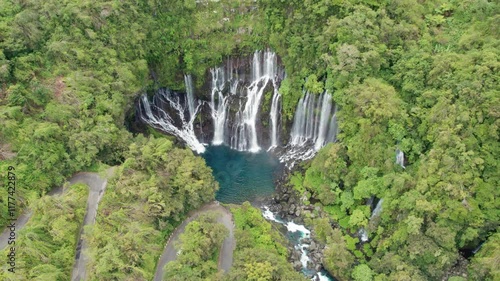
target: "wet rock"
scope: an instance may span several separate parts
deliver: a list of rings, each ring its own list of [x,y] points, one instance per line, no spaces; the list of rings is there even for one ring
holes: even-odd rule
[[[302,268],[302,263],[300,261],[296,261],[292,264],[294,269],[298,271],[300,271]]]
[[[309,248],[311,251],[315,251],[317,248],[316,243],[313,241],[312,240]]]

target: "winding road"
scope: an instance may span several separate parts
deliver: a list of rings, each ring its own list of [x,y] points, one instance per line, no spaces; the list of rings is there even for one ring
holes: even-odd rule
[[[176,260],[177,252],[174,246],[175,242],[179,239],[179,235],[183,233],[187,224],[195,219],[201,214],[212,211],[218,213],[217,221],[225,226],[229,231],[229,235],[224,240],[220,252],[218,264],[219,270],[223,270],[226,272],[231,268],[233,260],[233,253],[236,244],[234,236],[234,225],[231,213],[217,202],[211,202],[189,213],[189,217],[178,226],[171,235],[161,256],[158,262],[154,278],[154,281],[163,281],[163,269],[168,262]]]
[[[107,172],[106,178],[102,178],[96,173],[80,173],[71,178],[77,182],[82,182],[88,185],[90,190],[89,191],[85,216],[79,235],[75,258],[75,263],[73,267],[71,280],[74,281],[85,280],[86,272],[86,266],[88,259],[84,252],[87,247],[87,242],[83,240],[83,236],[85,226],[94,224],[97,213],[98,205],[99,202],[102,198],[107,182],[107,178],[111,176],[114,170],[112,166]]]
[[[68,180],[70,186],[79,183],[85,183],[89,188],[89,192],[84,220],[79,234],[75,258],[75,262],[72,274],[71,281],[85,280],[85,268],[88,258],[83,253],[87,243],[81,238],[86,225],[94,224],[97,212],[98,204],[104,193],[107,182],[107,178],[111,176],[114,171],[113,167],[106,170],[106,177],[102,178],[98,173],[86,172],[77,173]],[[28,210],[19,216],[15,222],[16,230],[17,231],[24,227],[31,217],[33,213],[31,210]],[[0,250],[7,246],[10,231],[7,227],[0,235]],[[50,196],[59,196],[65,193],[66,190],[63,185],[52,190],[46,195]]]

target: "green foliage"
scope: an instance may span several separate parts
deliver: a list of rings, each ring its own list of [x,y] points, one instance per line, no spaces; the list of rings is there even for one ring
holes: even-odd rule
[[[478,280],[498,280],[500,277],[500,270],[498,267],[498,263],[500,252],[500,234],[497,232],[490,237],[482,246],[478,253],[475,255],[469,268],[469,273],[472,278]]]
[[[229,232],[223,224],[217,222],[217,213],[208,213],[200,215],[196,220],[189,223],[186,227],[184,233],[179,236],[180,242],[175,249],[180,253],[175,260],[169,263],[165,266],[164,280],[198,280],[215,279],[217,271],[217,257],[223,241]]]
[[[85,212],[88,193],[88,187],[82,184],[77,184],[70,187],[65,194],[58,196],[45,196],[36,201],[31,207],[33,215],[25,226],[21,230],[17,230],[15,244],[8,246],[2,251],[2,255],[7,256],[11,246],[15,247],[16,260],[15,275],[7,271],[8,267],[3,267],[0,276],[2,280],[66,280],[71,274],[75,255],[77,239]]]
[[[360,264],[354,268],[352,275],[352,278],[357,281],[369,281],[373,280],[373,275],[372,271],[368,265],[364,264]]]
[[[293,270],[291,264],[287,262],[288,253],[285,244],[285,239],[271,224],[263,218],[260,210],[252,207],[247,201],[240,206],[231,206],[235,224],[235,237],[237,242],[233,257],[234,255],[233,267],[229,273],[225,276],[224,280],[250,280],[254,281],[267,280],[306,280],[302,274]]]
[[[374,280],[440,280],[456,262],[461,248],[472,248],[497,230],[500,220],[498,197],[499,171],[497,157],[500,153],[498,129],[500,101],[498,97],[498,37],[496,32],[498,4],[489,2],[429,1],[422,3],[411,1],[394,1],[375,3],[371,1],[289,1],[285,4],[277,1],[263,1],[262,5],[266,10],[266,23],[271,31],[270,42],[283,57],[287,72],[287,79],[283,86],[283,105],[296,103],[301,93],[294,94],[292,84],[312,91],[324,82],[324,88],[333,94],[334,100],[340,109],[337,115],[340,129],[339,142],[322,148],[302,175],[295,174],[291,179],[293,186],[303,194],[309,193],[339,226],[345,240],[344,247],[355,254],[358,261],[367,260]],[[331,263],[338,251],[327,250],[325,259],[330,272],[343,279],[354,278],[352,263]],[[370,233],[371,248],[364,248],[361,255],[352,239],[361,226]],[[384,198],[382,214],[371,219],[370,208],[366,205],[370,197]],[[490,267],[476,265],[474,279],[492,278]],[[406,170],[395,164],[395,149],[404,150]],[[320,240],[326,241],[324,223],[314,225],[320,229]],[[366,268],[360,265],[356,276],[361,280]]]
[[[115,176],[108,181],[108,186],[99,207],[99,213],[96,219],[96,223],[89,232],[88,236],[91,261],[89,267],[89,280],[109,280],[122,279],[126,276],[138,280],[150,280],[154,272],[157,259],[164,246],[166,237],[183,218],[188,211],[197,208],[207,201],[213,201],[218,185],[214,180],[210,169],[205,164],[202,158],[194,156],[190,150],[174,148],[172,142],[163,138],[159,139],[138,137],[130,147],[123,165],[119,167]]]
[[[316,222],[319,239],[327,243],[324,266],[340,279],[411,280],[439,280],[456,262],[461,248],[473,248],[486,239],[496,242],[500,216],[499,135],[500,105],[498,82],[498,3],[491,1],[331,1],[317,0],[209,1],[175,0],[166,5],[158,1],[8,1],[4,1],[0,10],[0,157],[2,170],[11,165],[16,167],[20,208],[38,204],[36,199],[77,171],[90,169],[99,165],[121,165],[117,176],[111,181],[91,236],[91,280],[131,279],[138,280],[150,279],[163,239],[182,218],[185,212],[212,199],[217,186],[203,162],[185,150],[175,149],[170,141],[135,138],[124,129],[124,117],[137,92],[162,86],[181,89],[184,72],[193,74],[198,88],[202,85],[207,68],[221,63],[225,56],[244,54],[267,47],[278,51],[288,76],[280,85],[284,118],[289,121],[304,89],[317,93],[326,90],[332,93],[338,107],[339,141],[323,148],[303,174],[295,174],[292,181],[294,188],[320,206],[339,224],[340,229],[330,230],[327,221]],[[241,226],[239,256],[234,258],[239,270],[229,277],[234,280],[296,277],[285,263],[286,249],[274,242],[277,237],[254,211],[235,215],[235,222]],[[56,247],[40,245],[27,247],[52,259],[24,275],[42,280],[56,280],[67,277],[68,259],[73,249],[68,239],[68,249],[56,256],[63,260],[54,264]],[[494,242],[487,243],[469,267],[472,278],[496,280]],[[372,254],[366,249],[359,251],[354,236],[359,227],[365,227],[370,234]],[[380,217],[371,219],[367,201],[371,196],[385,199]],[[58,230],[39,241],[52,245],[51,238],[68,235],[60,226],[48,224]],[[396,148],[404,151],[406,170],[394,164]],[[5,225],[7,212],[0,212],[0,224]],[[32,234],[46,236],[46,228]],[[0,196],[5,199],[7,190],[1,189]],[[76,224],[76,217],[67,220]]]

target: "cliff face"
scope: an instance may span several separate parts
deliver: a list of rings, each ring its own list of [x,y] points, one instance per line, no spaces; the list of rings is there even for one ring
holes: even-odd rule
[[[273,151],[290,169],[295,162],[312,158],[318,150],[327,143],[336,141],[337,129],[336,108],[329,93],[313,94],[306,91],[298,102],[292,122],[285,123],[282,117],[282,99],[279,88],[285,74],[277,55],[269,51],[257,51],[251,56],[240,58],[228,58],[222,66],[207,70],[204,84],[195,89],[192,75],[185,75],[186,93],[175,92],[167,89],[160,89],[151,100],[146,96],[141,97],[137,105],[137,116],[141,121],[158,130],[175,136],[193,150],[203,154],[206,145],[225,145],[239,151],[257,152],[262,150]]]

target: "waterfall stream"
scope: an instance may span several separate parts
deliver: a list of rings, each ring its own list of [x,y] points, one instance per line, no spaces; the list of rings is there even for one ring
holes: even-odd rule
[[[281,161],[286,163],[288,167],[292,168],[296,161],[303,161],[312,158],[316,153],[320,149],[329,142],[335,142],[338,129],[336,115],[337,106],[333,107],[331,95],[326,91],[317,97],[316,95],[306,92],[300,99],[295,112],[294,120],[290,136],[290,140],[284,152],[280,157]]]
[[[138,112],[140,119],[154,128],[175,136],[183,141],[193,150],[202,154],[206,149],[199,139],[208,140],[213,145],[226,145],[236,150],[256,153],[264,149],[272,151],[290,168],[298,161],[310,159],[327,143],[336,141],[338,127],[336,115],[337,108],[328,92],[317,94],[305,92],[298,102],[287,145],[279,132],[282,132],[281,95],[278,89],[285,74],[274,52],[267,51],[256,51],[249,59],[230,59],[222,66],[210,69],[211,82],[209,86],[209,99],[205,101],[196,98],[192,75],[188,74],[184,75],[184,79],[186,91],[185,95],[164,89],[158,91],[150,102],[145,94],[139,101]],[[263,113],[263,100],[270,103]],[[209,123],[203,118],[204,114],[210,118]],[[202,113],[202,121],[196,116]],[[263,118],[264,113],[267,117]]]
[[[211,69],[212,80],[211,103],[210,101],[211,115],[213,120],[214,128],[214,135],[213,139],[212,144],[217,145],[221,145],[224,141],[224,133],[225,129],[226,115],[228,108],[228,99],[223,95],[224,85],[224,72],[222,68],[217,68],[215,69]]]
[[[294,248],[299,251],[300,251],[301,255],[300,259],[302,266],[302,272],[307,275],[312,276],[311,281],[321,280],[328,281],[334,278],[329,277],[326,271],[322,270],[317,272],[309,268],[310,259],[308,250],[310,246],[308,244],[304,243],[305,239],[309,239],[311,236],[311,232],[303,225],[294,223],[293,221],[284,221],[280,218],[276,217],[276,215],[270,211],[268,207],[264,206],[262,212],[263,217],[270,221],[276,222],[285,226],[287,230],[289,238],[294,244]],[[290,237],[298,237],[294,239]]]
[[[205,147],[199,142],[194,132],[193,124],[194,118],[190,117],[188,120],[185,116],[185,108],[182,104],[180,96],[174,92],[167,90],[160,90],[153,98],[152,102],[149,101],[147,95],[143,95],[140,99],[138,109],[140,113],[139,115],[142,120],[152,127],[173,135],[185,141],[188,146],[194,151],[201,153],[205,152]],[[170,114],[165,111],[166,107],[176,113],[175,116],[178,122],[172,118]],[[194,110],[193,116],[195,116],[198,111],[200,106],[197,106]]]
[[[279,115],[279,101],[281,96],[278,91],[277,89],[277,85],[274,85],[274,93],[272,99],[271,109],[270,113],[271,133],[271,144],[268,150],[270,150],[278,146],[278,139],[279,119],[278,121]]]
[[[404,152],[398,149],[396,149],[396,164],[397,164],[403,168],[404,169],[405,169],[404,162]]]
[[[196,110],[195,105],[196,107],[196,102],[194,96],[194,89],[192,81],[192,78],[190,74],[184,76],[185,80],[186,91],[187,97],[188,106],[190,117],[190,121],[196,117]]]

